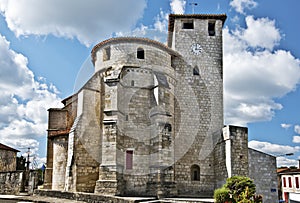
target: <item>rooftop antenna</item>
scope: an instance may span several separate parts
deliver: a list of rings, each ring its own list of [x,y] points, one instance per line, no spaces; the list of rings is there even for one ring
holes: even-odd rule
[[[191,5],[192,5],[192,12],[194,15],[194,7],[198,5],[199,4],[195,2],[192,2],[188,4]]]

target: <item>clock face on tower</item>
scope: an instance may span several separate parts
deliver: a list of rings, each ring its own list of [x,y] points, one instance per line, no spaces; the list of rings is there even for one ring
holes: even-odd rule
[[[203,49],[199,43],[196,43],[191,46],[191,50],[194,55],[199,55],[203,50]]]

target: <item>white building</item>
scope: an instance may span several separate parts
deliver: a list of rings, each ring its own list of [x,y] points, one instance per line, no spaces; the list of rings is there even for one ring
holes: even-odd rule
[[[289,203],[299,203],[300,201],[300,169],[293,169],[287,168],[285,169],[279,169],[278,173],[280,178],[281,183],[282,199]]]

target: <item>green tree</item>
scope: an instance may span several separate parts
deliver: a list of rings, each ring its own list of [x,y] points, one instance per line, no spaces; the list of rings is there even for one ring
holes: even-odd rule
[[[241,176],[234,176],[229,178],[228,178],[225,184],[214,192],[214,198],[216,202],[217,203],[223,203],[227,202],[236,203],[261,203],[263,199],[259,196],[255,195],[256,189],[256,187],[254,183],[250,178]]]

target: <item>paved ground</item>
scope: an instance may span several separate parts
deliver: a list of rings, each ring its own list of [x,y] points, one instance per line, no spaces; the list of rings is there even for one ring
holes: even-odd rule
[[[62,199],[49,197],[35,196],[24,196],[6,195],[0,195],[0,203],[27,203],[32,202],[49,203],[84,203],[86,202],[66,199]]]
[[[40,196],[24,196],[6,195],[0,195],[0,203],[31,203],[35,202],[44,203],[87,203],[83,201],[78,201],[66,199],[62,199],[50,197]],[[175,202],[182,203],[199,203],[203,202],[207,203],[214,202],[214,200],[212,199],[206,199],[208,198],[203,199],[199,198],[200,199],[184,198],[167,198],[160,201],[161,202],[168,202],[168,203],[172,202],[177,203]],[[133,197],[132,198],[128,197],[127,197],[125,198],[128,199],[137,199]],[[149,203],[154,202],[158,202],[155,200],[153,201],[149,201]]]
[[[8,200],[0,199],[0,203],[18,203],[21,201],[12,200]]]

